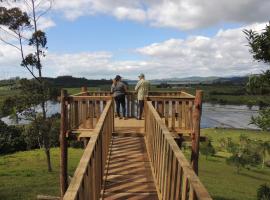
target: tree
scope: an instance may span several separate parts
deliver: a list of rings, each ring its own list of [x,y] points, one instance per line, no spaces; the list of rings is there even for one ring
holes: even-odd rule
[[[16,127],[14,126],[10,126],[6,125],[3,121],[0,120],[0,154],[4,154],[11,153],[18,151],[26,150],[26,144],[23,137],[21,132],[22,132],[21,128]]]
[[[239,136],[239,142],[237,143],[233,142],[232,140],[228,138],[226,146],[229,153],[231,153],[231,156],[227,159],[227,163],[236,166],[237,170],[237,173],[239,173],[241,168],[244,168],[248,166],[256,166],[262,162],[262,158],[258,151],[258,143],[255,141],[251,140],[244,135]]]
[[[257,191],[257,200],[270,200],[270,187],[266,184],[264,184],[260,186]]]
[[[270,156],[270,142],[268,141],[259,141],[258,148],[258,152],[261,156],[262,158],[262,168],[264,168],[265,163],[265,159],[268,153]]]
[[[0,28],[1,34],[0,40],[5,43],[13,47],[19,51],[22,60],[21,64],[32,76],[36,81],[35,83],[39,89],[36,95],[40,101],[37,103],[41,104],[42,111],[41,114],[43,120],[41,123],[47,124],[46,123],[47,116],[46,111],[46,103],[47,99],[46,90],[46,85],[43,79],[42,75],[42,71],[43,67],[41,62],[41,58],[45,56],[45,52],[47,48],[47,39],[46,35],[43,31],[38,29],[37,23],[40,18],[50,10],[53,1],[47,0],[31,0],[15,1],[2,0],[0,1],[7,4],[4,8],[4,6],[0,7]],[[50,158],[50,143],[48,134],[46,129],[40,129],[40,134],[43,135],[43,139],[42,143],[46,154],[47,159],[48,171],[52,171],[52,168]],[[33,52],[26,54],[26,43],[33,49]],[[26,100],[28,101],[24,104],[33,104],[38,99],[35,98]],[[24,4],[26,10],[22,11],[19,7],[15,7],[22,4]],[[4,38],[3,35],[8,35],[9,39]],[[28,112],[24,112],[24,114],[29,114]],[[26,36],[30,35],[30,37]]]
[[[265,30],[264,28],[261,33],[251,30],[244,30],[248,43],[249,48],[250,46],[250,51],[253,56],[254,59],[260,62],[263,62],[267,64],[270,64],[270,21],[268,25],[267,23]],[[270,70],[266,70],[262,75],[256,76],[251,77],[247,85],[247,86],[252,93],[257,92],[263,93],[262,92],[263,88],[268,87],[270,87]],[[251,123],[252,123],[265,130],[270,130],[270,109],[268,108],[267,108],[263,110],[265,111],[260,112],[258,117],[253,117]]]
[[[215,150],[212,144],[211,138],[210,140],[209,138],[204,142],[202,143],[200,147],[200,152],[203,153],[201,154],[206,156],[206,161],[208,158],[208,156],[213,156],[215,154]]]

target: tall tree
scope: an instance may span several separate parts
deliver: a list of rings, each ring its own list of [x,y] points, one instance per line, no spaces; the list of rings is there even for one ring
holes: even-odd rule
[[[1,0],[1,4],[4,5],[0,7],[0,32],[1,30],[0,39],[1,41],[15,48],[20,52],[21,60],[21,66],[25,68],[32,76],[36,80],[35,83],[39,89],[38,94],[41,98],[39,103],[41,103],[43,124],[46,124],[47,115],[46,112],[46,103],[47,99],[46,90],[46,86],[44,81],[42,77],[42,70],[43,68],[41,60],[42,57],[45,57],[45,52],[47,48],[47,38],[45,32],[38,28],[38,22],[40,18],[48,12],[51,8],[52,4],[52,0],[15,0],[11,1],[7,0]],[[50,146],[49,137],[45,129],[40,129],[41,133],[43,136],[43,144],[47,159],[48,171],[52,171],[52,168],[50,158]],[[33,52],[28,53],[29,49]],[[27,48],[28,45],[32,48]]]
[[[244,30],[250,49],[251,54],[252,54],[254,59],[260,62],[263,62],[269,65],[270,65],[270,22],[266,26],[260,33],[253,30]],[[260,94],[262,90],[262,89],[266,87],[270,87],[270,70],[268,69],[260,75],[255,77],[251,77],[249,82],[247,86],[253,93],[259,90]],[[265,130],[270,130],[270,108],[266,108],[260,112],[258,117],[253,117],[251,121],[251,123],[252,123]]]

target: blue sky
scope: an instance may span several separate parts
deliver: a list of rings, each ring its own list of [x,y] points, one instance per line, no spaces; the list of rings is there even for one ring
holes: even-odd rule
[[[62,75],[70,75],[89,78],[111,78],[116,74],[120,74],[127,78],[135,78],[139,72],[146,73],[149,78],[165,78],[195,76],[241,76],[259,72],[268,66],[253,61],[246,45],[246,41],[242,30],[246,28],[250,29],[261,30],[269,19],[270,2],[266,0],[247,0],[232,1],[220,0],[219,2],[212,0],[167,0],[147,1],[137,0],[131,1],[117,0],[113,1],[107,0],[72,0],[68,1],[58,0],[53,3],[53,9],[41,19],[39,26],[46,31],[48,38],[48,49],[47,56],[43,61],[44,75],[54,77]],[[20,59],[17,53],[5,44],[0,43],[0,59],[1,73],[0,78],[6,78],[16,76],[29,77],[26,71],[19,66]],[[25,49],[30,51],[26,45]]]

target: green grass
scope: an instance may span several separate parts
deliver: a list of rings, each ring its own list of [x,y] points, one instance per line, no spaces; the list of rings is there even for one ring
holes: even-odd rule
[[[266,183],[270,183],[270,169],[268,166],[261,170],[261,166],[255,167],[249,169],[242,169],[238,175],[237,172],[236,167],[228,165],[226,162],[226,158],[227,154],[218,150],[216,156],[208,158],[208,160],[206,160],[205,156],[200,155],[199,168],[199,177],[210,193],[212,197],[216,200],[255,200],[256,198],[257,188],[262,184]],[[231,137],[235,141],[239,141],[239,135],[244,134],[250,138],[256,140],[270,141],[270,132],[243,130],[221,129],[203,129],[201,134],[212,138],[215,149],[218,149],[218,140],[222,138]]]
[[[218,157],[211,157],[206,160],[204,156],[201,156],[199,163],[199,176],[201,180],[209,192],[213,199],[218,200],[256,200],[257,188],[262,184],[270,182],[270,168],[266,168],[262,169],[258,168],[251,168],[250,170],[242,169],[238,175],[236,171],[236,168],[227,164],[224,158]]]
[[[53,173],[48,173],[47,171],[45,155],[42,150],[35,150],[15,153],[10,155],[0,156],[0,199],[10,200],[29,199],[35,199],[38,194],[54,195],[59,196],[59,148],[53,148],[51,151],[52,162],[53,166]],[[216,200],[255,200],[257,188],[262,184],[270,182],[270,168],[266,167],[262,170],[260,166],[251,168],[250,170],[242,169],[238,175],[236,168],[227,164],[226,163],[226,157],[218,152],[217,156],[211,157],[206,161],[205,156],[200,156],[199,169],[199,175],[201,180],[211,195]],[[249,138],[266,141],[270,139],[270,132],[241,130],[221,129],[203,129],[202,134],[212,138],[213,144],[217,149],[218,145],[218,140],[223,137],[230,137],[236,142],[241,134],[246,134]],[[69,151],[69,175],[72,175],[80,159],[83,150],[70,148]],[[189,157],[188,152],[186,152],[187,156]]]
[[[208,128],[206,129],[202,129],[201,134],[202,136],[206,136],[211,138],[213,140],[212,144],[213,144],[215,148],[218,147],[219,142],[217,141],[221,139],[221,138],[225,138],[230,137],[235,142],[239,141],[239,136],[241,135],[245,135],[249,138],[253,140],[259,140],[266,141],[270,141],[270,132],[264,131],[250,130],[236,129],[232,129],[214,128]]]
[[[40,150],[35,150],[15,153],[10,155],[0,156],[0,200],[8,200],[35,199],[38,194],[52,195],[59,196],[60,191],[59,186],[59,152],[60,152],[59,148],[52,148],[51,151],[51,157],[53,169],[53,172],[49,173],[47,171],[46,159],[44,151]],[[80,159],[82,154],[82,150],[70,148],[69,151],[69,175],[73,174]]]

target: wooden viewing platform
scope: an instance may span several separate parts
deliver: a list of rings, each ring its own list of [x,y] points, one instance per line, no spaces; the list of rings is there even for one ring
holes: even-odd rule
[[[140,199],[146,199],[153,200],[157,199],[172,200],[176,199],[201,200],[211,200],[210,196],[198,177],[199,141],[203,139],[200,135],[200,121],[202,92],[197,90],[196,97],[184,92],[154,92],[150,91],[148,96],[145,100],[144,120],[138,120],[134,117],[139,113],[135,93],[129,92],[126,96],[128,120],[115,118],[114,107],[114,102],[109,92],[90,92],[84,87],[80,94],[69,96],[63,90],[61,96],[61,131],[60,136],[61,158],[61,172],[60,176],[61,196],[64,200],[72,200],[105,199],[109,200]],[[84,142],[85,149],[80,161],[70,183],[68,184],[67,164],[68,152],[68,141],[75,138]],[[186,159],[180,148],[183,141],[190,141],[192,148],[191,161]]]

